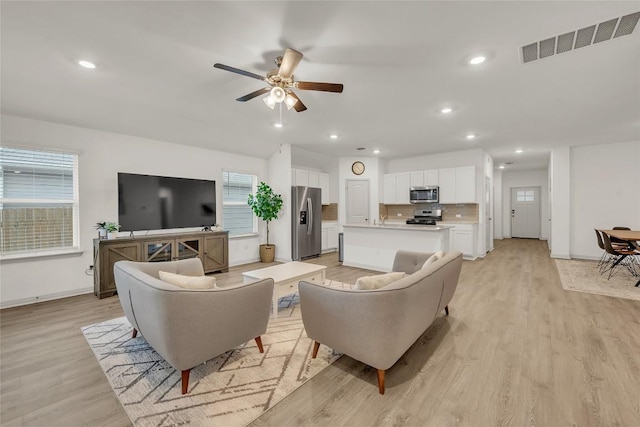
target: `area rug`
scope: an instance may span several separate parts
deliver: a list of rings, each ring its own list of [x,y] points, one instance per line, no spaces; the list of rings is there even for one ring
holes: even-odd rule
[[[280,300],[277,320],[270,319],[266,334],[262,335],[264,353],[260,354],[253,340],[244,345],[215,358],[191,370],[188,395],[181,395],[181,376],[153,350],[140,335],[136,339],[131,338],[132,327],[124,317],[83,327],[82,331],[107,377],[115,393],[135,426],[245,426],[340,357],[325,346],[321,346],[316,360],[311,358],[313,342],[306,336],[301,317],[297,294]],[[340,282],[333,282],[332,286],[340,286]]]
[[[640,300],[640,287],[633,287],[638,280],[626,268],[621,268],[611,279],[607,279],[608,275],[601,275],[598,270],[596,261],[554,259],[560,276],[563,289],[568,290],[602,295],[627,299]]]

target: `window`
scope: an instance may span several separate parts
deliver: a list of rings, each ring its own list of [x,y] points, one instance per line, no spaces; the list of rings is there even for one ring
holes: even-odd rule
[[[534,192],[533,190],[518,190],[516,193],[516,200],[519,202],[531,202],[535,201]]]
[[[257,175],[227,171],[223,171],[223,228],[229,231],[229,236],[248,234],[257,232],[257,221],[251,209],[247,203],[248,195],[254,193],[256,189]]]
[[[0,255],[26,254],[78,248],[78,196],[77,173],[78,155],[0,147]]]

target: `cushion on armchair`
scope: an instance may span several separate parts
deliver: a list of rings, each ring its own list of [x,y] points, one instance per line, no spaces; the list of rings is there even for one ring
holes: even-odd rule
[[[161,280],[176,286],[187,289],[212,289],[216,288],[216,278],[207,276],[190,276],[161,271],[157,272]]]
[[[442,250],[440,250],[429,257],[425,262],[422,267],[423,268],[425,268],[431,264],[435,262],[444,256],[444,254]]]
[[[393,282],[401,279],[405,277],[405,272],[391,272],[385,274],[369,276],[364,276],[357,279],[353,288],[353,289],[358,290],[372,290],[381,288]]]

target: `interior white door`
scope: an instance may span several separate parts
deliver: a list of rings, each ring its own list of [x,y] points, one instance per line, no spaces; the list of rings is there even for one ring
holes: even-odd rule
[[[369,180],[347,180],[346,185],[346,224],[369,224]]]
[[[487,253],[493,249],[493,231],[492,214],[493,210],[491,200],[492,202],[492,193],[491,178],[485,175],[485,252]]]
[[[511,237],[524,238],[540,238],[540,222],[541,218],[540,203],[540,187],[523,187],[521,188],[511,188]]]

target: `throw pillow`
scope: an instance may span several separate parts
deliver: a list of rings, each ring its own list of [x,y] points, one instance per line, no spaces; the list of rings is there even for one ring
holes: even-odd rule
[[[444,256],[444,254],[442,250],[439,251],[435,253],[426,260],[422,267],[423,268],[425,268],[431,264],[435,262]]]
[[[216,288],[216,278],[207,276],[189,276],[172,273],[169,272],[159,271],[159,276],[161,280],[179,287],[187,289],[212,289]]]
[[[393,282],[401,279],[405,277],[405,272],[391,272],[385,274],[370,276],[364,276],[357,279],[353,288],[357,290],[372,290],[381,288]]]

